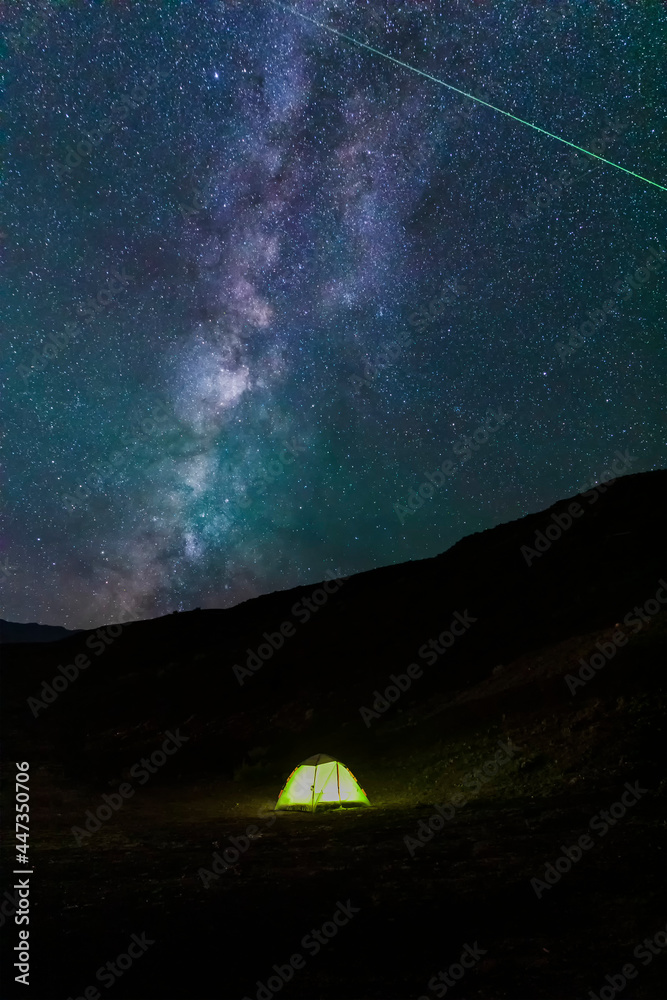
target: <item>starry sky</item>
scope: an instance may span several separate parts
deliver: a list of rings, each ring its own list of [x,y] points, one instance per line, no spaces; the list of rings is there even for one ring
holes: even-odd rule
[[[2,485],[6,515],[0,539],[2,618],[82,627],[203,607],[227,607],[264,593],[440,553],[464,536],[547,507],[597,479],[620,451],[632,473],[665,467],[661,410],[665,371],[660,356],[667,300],[667,265],[630,289],[621,282],[667,246],[667,193],[353,44],[325,28],[335,29],[665,186],[667,7],[664,2],[439,0],[296,0],[291,9],[267,0],[156,2],[57,0],[2,4],[6,99],[2,341]],[[576,348],[561,347],[610,299],[604,322],[584,327]],[[416,493],[448,458],[454,466],[442,482]]]

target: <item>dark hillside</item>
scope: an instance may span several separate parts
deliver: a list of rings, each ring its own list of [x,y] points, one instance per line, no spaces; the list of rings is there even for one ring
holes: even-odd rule
[[[124,951],[133,932],[156,942],[127,977],[113,983],[114,996],[129,1000],[270,999],[260,988],[294,953],[304,954],[303,937],[332,918],[339,901],[360,911],[283,986],[285,998],[434,998],[433,975],[456,964],[467,945],[481,949],[479,961],[446,996],[484,1000],[574,1000],[600,990],[628,962],[636,961],[639,976],[624,996],[647,1000],[665,995],[664,956],[644,967],[632,954],[644,939],[664,930],[665,674],[667,586],[665,567],[665,472],[620,479],[592,502],[578,498],[583,514],[529,566],[521,551],[574,501],[466,539],[438,558],[367,572],[324,590],[318,584],[260,598],[226,611],[195,611],[74,636],[55,644],[9,645],[2,649],[6,798],[13,788],[10,761],[30,760],[35,941],[41,942],[31,997],[81,996],[103,962]],[[310,814],[272,813],[279,789],[294,765],[316,752],[330,753],[350,766],[369,795],[372,809]],[[144,783],[136,779],[136,765],[162,745],[169,731],[185,737],[182,747]],[[257,671],[234,674],[287,621],[295,628]],[[91,660],[50,703],[39,704],[48,685],[83,654]],[[122,804],[101,823],[94,817],[106,794]],[[226,869],[215,870],[215,858],[235,844],[241,848]],[[562,855],[584,836],[590,843],[575,864]],[[549,864],[560,865],[554,884],[544,881]],[[6,972],[2,996],[18,996]],[[117,794],[123,782],[135,789],[125,802]]]
[[[329,727],[351,729],[359,739],[374,742],[376,728],[363,725],[358,708],[369,705],[373,690],[387,687],[390,675],[416,662],[425,672],[408,694],[408,702],[427,703],[437,695],[479,682],[497,666],[575,636],[606,629],[655,594],[664,571],[666,474],[658,471],[618,480],[593,502],[577,497],[584,513],[529,566],[521,551],[574,501],[568,499],[546,511],[467,538],[437,558],[380,569],[352,577],[326,596],[318,584],[270,594],[228,610],[193,611],[126,625],[107,647],[91,631],[73,636],[54,645],[5,647],[2,654],[4,695],[14,705],[18,723],[40,741],[46,734],[62,747],[55,755],[76,770],[102,777],[164,729],[187,720],[192,739],[181,766],[230,773],[256,744],[268,745],[298,733],[306,744]],[[56,675],[59,665],[73,662],[82,652],[92,662],[66,693],[35,718],[21,707]],[[418,651],[465,611],[474,622],[432,666]],[[256,672],[245,669],[238,681],[232,665],[246,668],[246,661],[287,621],[294,631],[266,660]],[[318,590],[326,603],[303,607]],[[114,738],[101,736],[113,728]]]

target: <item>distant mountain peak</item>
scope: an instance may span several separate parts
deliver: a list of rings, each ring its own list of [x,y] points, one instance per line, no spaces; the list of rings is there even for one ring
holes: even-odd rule
[[[43,625],[35,622],[27,623],[17,623],[0,619],[0,644],[17,643],[52,642],[60,640],[75,634],[82,630],[70,630],[60,626]]]

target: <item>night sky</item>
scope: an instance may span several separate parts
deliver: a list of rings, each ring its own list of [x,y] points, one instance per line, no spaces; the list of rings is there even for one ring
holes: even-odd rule
[[[631,473],[662,467],[663,335],[667,300],[667,263],[626,285],[624,280],[667,248],[667,194],[335,36],[271,2],[4,2],[7,116],[3,251],[5,282],[2,333],[4,527],[0,539],[2,618],[84,627],[198,607],[226,607],[260,594],[441,553],[464,536],[537,511],[597,481],[620,451]],[[384,2],[299,0],[294,9],[666,186],[667,6],[662,2]]]

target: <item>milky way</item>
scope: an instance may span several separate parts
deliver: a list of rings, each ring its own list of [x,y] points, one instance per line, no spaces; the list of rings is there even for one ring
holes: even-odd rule
[[[145,4],[64,2],[15,5],[6,10],[9,126],[3,243],[9,285],[3,329],[3,488],[9,513],[1,539],[2,617],[78,627],[189,608],[230,606],[255,595],[439,553],[465,535],[540,509],[598,479],[621,451],[632,473],[662,467],[660,332],[667,300],[666,194],[341,39],[271,2]],[[665,184],[664,64],[667,8],[662,4],[431,2],[369,4],[304,0],[293,8],[641,175]]]

